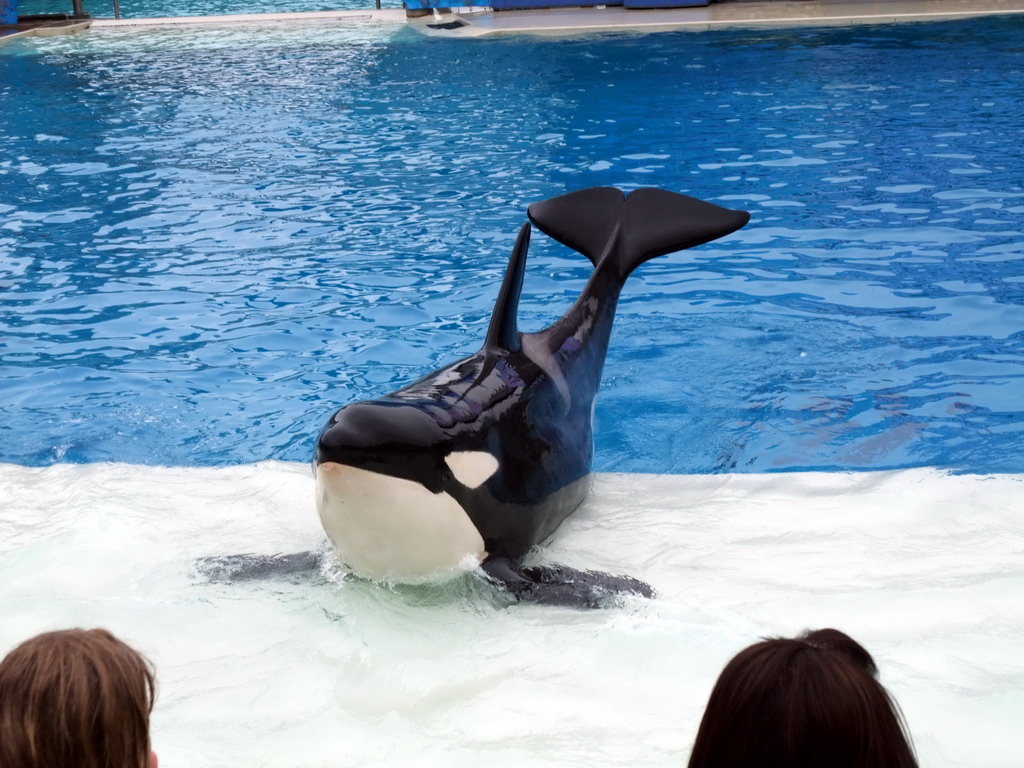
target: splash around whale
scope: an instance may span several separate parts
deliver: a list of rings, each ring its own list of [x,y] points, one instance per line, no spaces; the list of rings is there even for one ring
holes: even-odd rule
[[[560,567],[526,568],[520,562],[531,548],[545,541],[580,504],[589,490],[593,452],[593,411],[620,291],[631,271],[647,260],[714,240],[745,226],[750,215],[661,189],[638,189],[627,195],[615,188],[601,187],[582,190],[530,205],[528,218],[541,231],[586,256],[595,265],[591,277],[573,306],[548,328],[531,334],[518,331],[517,313],[531,231],[529,222],[521,226],[481,350],[384,396],[346,405],[332,416],[320,434],[315,453],[316,505],[323,525],[342,562],[360,577],[395,582],[417,582],[476,564],[522,601],[592,606],[608,595],[626,591],[650,596],[651,588],[634,579]]]

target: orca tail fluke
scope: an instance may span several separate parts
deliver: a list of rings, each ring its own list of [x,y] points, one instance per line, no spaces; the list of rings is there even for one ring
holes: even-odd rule
[[[686,249],[720,238],[741,228],[749,221],[749,212],[724,208],[695,198],[656,188],[641,188],[626,194],[614,187],[595,187],[574,192],[530,205],[528,215],[533,224],[550,237],[587,256],[595,266],[609,265],[624,279],[640,264],[658,256]]]
[[[490,557],[480,566],[488,578],[504,587],[520,602],[580,608],[599,608],[606,607],[625,595],[654,598],[654,590],[644,582],[628,576],[619,576],[593,571],[583,571],[559,565],[524,567],[505,557]]]

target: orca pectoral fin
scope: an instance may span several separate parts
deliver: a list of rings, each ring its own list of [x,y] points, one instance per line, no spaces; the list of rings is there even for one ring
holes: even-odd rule
[[[251,580],[310,573],[319,570],[323,553],[314,551],[287,554],[247,554],[205,557],[195,561],[195,572],[210,582],[230,582]]]
[[[654,597],[654,590],[646,583],[631,577],[614,575],[593,571],[583,571],[559,565],[524,567],[508,558],[491,556],[480,566],[488,578],[504,586],[518,601],[577,608],[598,608],[605,607],[616,598],[625,595],[633,595],[648,598]]]
[[[538,566],[525,568],[524,572],[539,583],[548,584],[565,584],[582,585],[591,590],[600,597],[629,594],[650,599],[655,597],[655,592],[649,584],[630,576],[615,575],[597,571],[583,571],[560,565]]]

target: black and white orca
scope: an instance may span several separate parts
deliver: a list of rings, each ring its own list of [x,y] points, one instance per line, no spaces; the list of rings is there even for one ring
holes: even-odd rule
[[[521,558],[552,534],[581,503],[589,490],[593,455],[593,412],[619,295],[629,274],[644,261],[722,237],[746,225],[750,215],[661,189],[639,189],[626,194],[612,187],[582,190],[530,205],[527,216],[539,230],[588,257],[595,267],[588,283],[567,313],[543,331],[520,333],[516,318],[531,231],[529,222],[520,229],[481,350],[389,394],[344,406],[333,415],[318,437],[314,461],[317,509],[324,528],[344,564],[359,576],[393,582],[417,582],[478,565],[519,599],[545,603],[593,605],[610,592],[652,593],[642,581],[563,568],[524,568]]]

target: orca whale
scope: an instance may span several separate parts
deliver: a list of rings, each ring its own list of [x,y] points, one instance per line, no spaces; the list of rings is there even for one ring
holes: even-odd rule
[[[532,227],[526,222],[518,234],[482,348],[477,352],[381,397],[349,404],[335,411],[319,435],[314,460],[316,504],[321,522],[341,561],[358,576],[399,583],[416,582],[477,565],[521,601],[593,606],[608,594],[631,592],[650,596],[650,587],[638,580],[564,568],[524,568],[522,557],[552,534],[581,503],[589,490],[593,455],[593,412],[619,295],[629,274],[644,261],[723,237],[745,225],[750,215],[665,190],[644,187],[625,194],[617,188],[601,187],[581,190],[530,205],[527,218],[542,232],[588,257],[595,269],[578,299],[561,318],[540,332],[521,333],[516,320]]]

